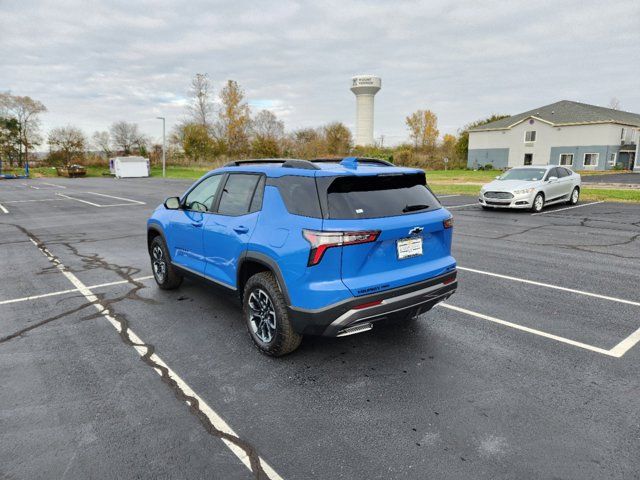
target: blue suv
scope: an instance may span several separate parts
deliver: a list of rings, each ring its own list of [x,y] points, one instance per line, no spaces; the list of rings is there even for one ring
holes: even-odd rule
[[[376,321],[384,319],[412,319],[454,294],[457,286],[456,262],[451,255],[452,218],[428,187],[423,170],[397,167],[382,160],[349,157],[342,160],[320,159],[314,161],[285,159],[237,161],[210,172],[197,181],[182,197],[171,197],[156,209],[148,221],[148,246],[155,280],[161,289],[176,289],[187,275],[202,278],[236,294],[242,303],[244,319],[253,342],[265,354],[280,356],[296,350],[304,335],[345,336],[370,330]]]

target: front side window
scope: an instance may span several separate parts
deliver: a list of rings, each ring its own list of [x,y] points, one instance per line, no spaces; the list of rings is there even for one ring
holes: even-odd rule
[[[206,212],[210,211],[215,203],[217,192],[219,188],[222,175],[218,174],[206,178],[190,191],[186,197],[184,203],[184,209],[201,212]]]
[[[250,206],[258,183],[261,179],[261,175],[243,174],[230,174],[226,183],[222,191],[220,201],[217,212],[222,215],[235,216],[243,215],[249,213]]]
[[[599,158],[599,154],[597,153],[588,153],[584,154],[584,166],[596,166],[598,163]]]
[[[535,142],[536,140],[536,131],[526,131],[525,134],[525,142]]]
[[[558,177],[561,178],[566,177],[571,175],[571,174],[568,170],[564,168],[559,167],[555,169],[558,174]]]
[[[573,154],[568,153],[570,154],[561,154],[560,157],[560,165],[565,165],[572,166],[573,164]]]

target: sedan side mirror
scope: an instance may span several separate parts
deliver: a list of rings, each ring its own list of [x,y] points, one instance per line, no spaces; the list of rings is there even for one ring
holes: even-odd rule
[[[548,178],[548,181],[550,182],[554,182],[559,179],[557,178],[559,177],[554,176],[552,176]]]
[[[180,208],[180,201],[179,197],[170,197],[165,200],[164,205],[166,209],[172,210],[176,210]]]

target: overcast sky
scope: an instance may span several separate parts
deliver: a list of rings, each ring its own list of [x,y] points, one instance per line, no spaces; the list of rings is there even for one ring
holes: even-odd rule
[[[44,130],[69,123],[80,127],[88,134],[105,129],[115,120],[137,122],[154,140],[161,137],[161,123],[154,117],[166,115],[169,127],[183,116],[191,77],[197,72],[208,73],[217,91],[228,78],[240,82],[254,111],[268,107],[284,120],[288,130],[340,121],[353,128],[356,102],[349,88],[352,74],[374,74],[382,77],[383,87],[376,97],[375,136],[385,135],[385,143],[397,143],[407,138],[404,118],[419,107],[437,112],[441,133],[454,132],[462,125],[492,113],[517,113],[566,98],[605,106],[616,96],[624,110],[640,112],[640,0],[599,1],[406,1],[354,2],[347,0],[245,2],[241,1],[57,1],[0,0],[0,90],[40,99],[50,111],[42,117]]]

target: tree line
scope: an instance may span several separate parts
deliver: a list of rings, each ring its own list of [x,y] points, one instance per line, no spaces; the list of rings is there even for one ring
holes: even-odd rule
[[[364,147],[355,145],[350,131],[342,122],[333,122],[317,127],[286,131],[284,122],[268,109],[252,112],[243,90],[235,80],[228,80],[217,94],[208,75],[199,73],[193,77],[190,85],[189,98],[183,117],[169,133],[166,153],[168,164],[192,164],[213,165],[239,158],[272,158],[276,157],[307,158],[355,155],[383,158],[401,165],[413,165],[425,168],[466,167],[469,129],[505,116],[497,115],[465,125],[456,135],[448,134],[440,137],[437,114],[427,109],[417,110],[404,119],[410,141],[393,147],[378,145]],[[147,157],[155,164],[161,157],[161,147],[142,132],[136,123],[116,121],[107,130],[95,132],[88,138],[81,128],[71,125],[52,128],[45,139],[49,150],[47,160],[50,165],[68,165],[74,163],[106,164],[108,158],[117,155],[139,155]],[[22,167],[33,149],[45,142],[40,130],[39,116],[48,110],[40,101],[0,92],[0,160],[12,166]]]

